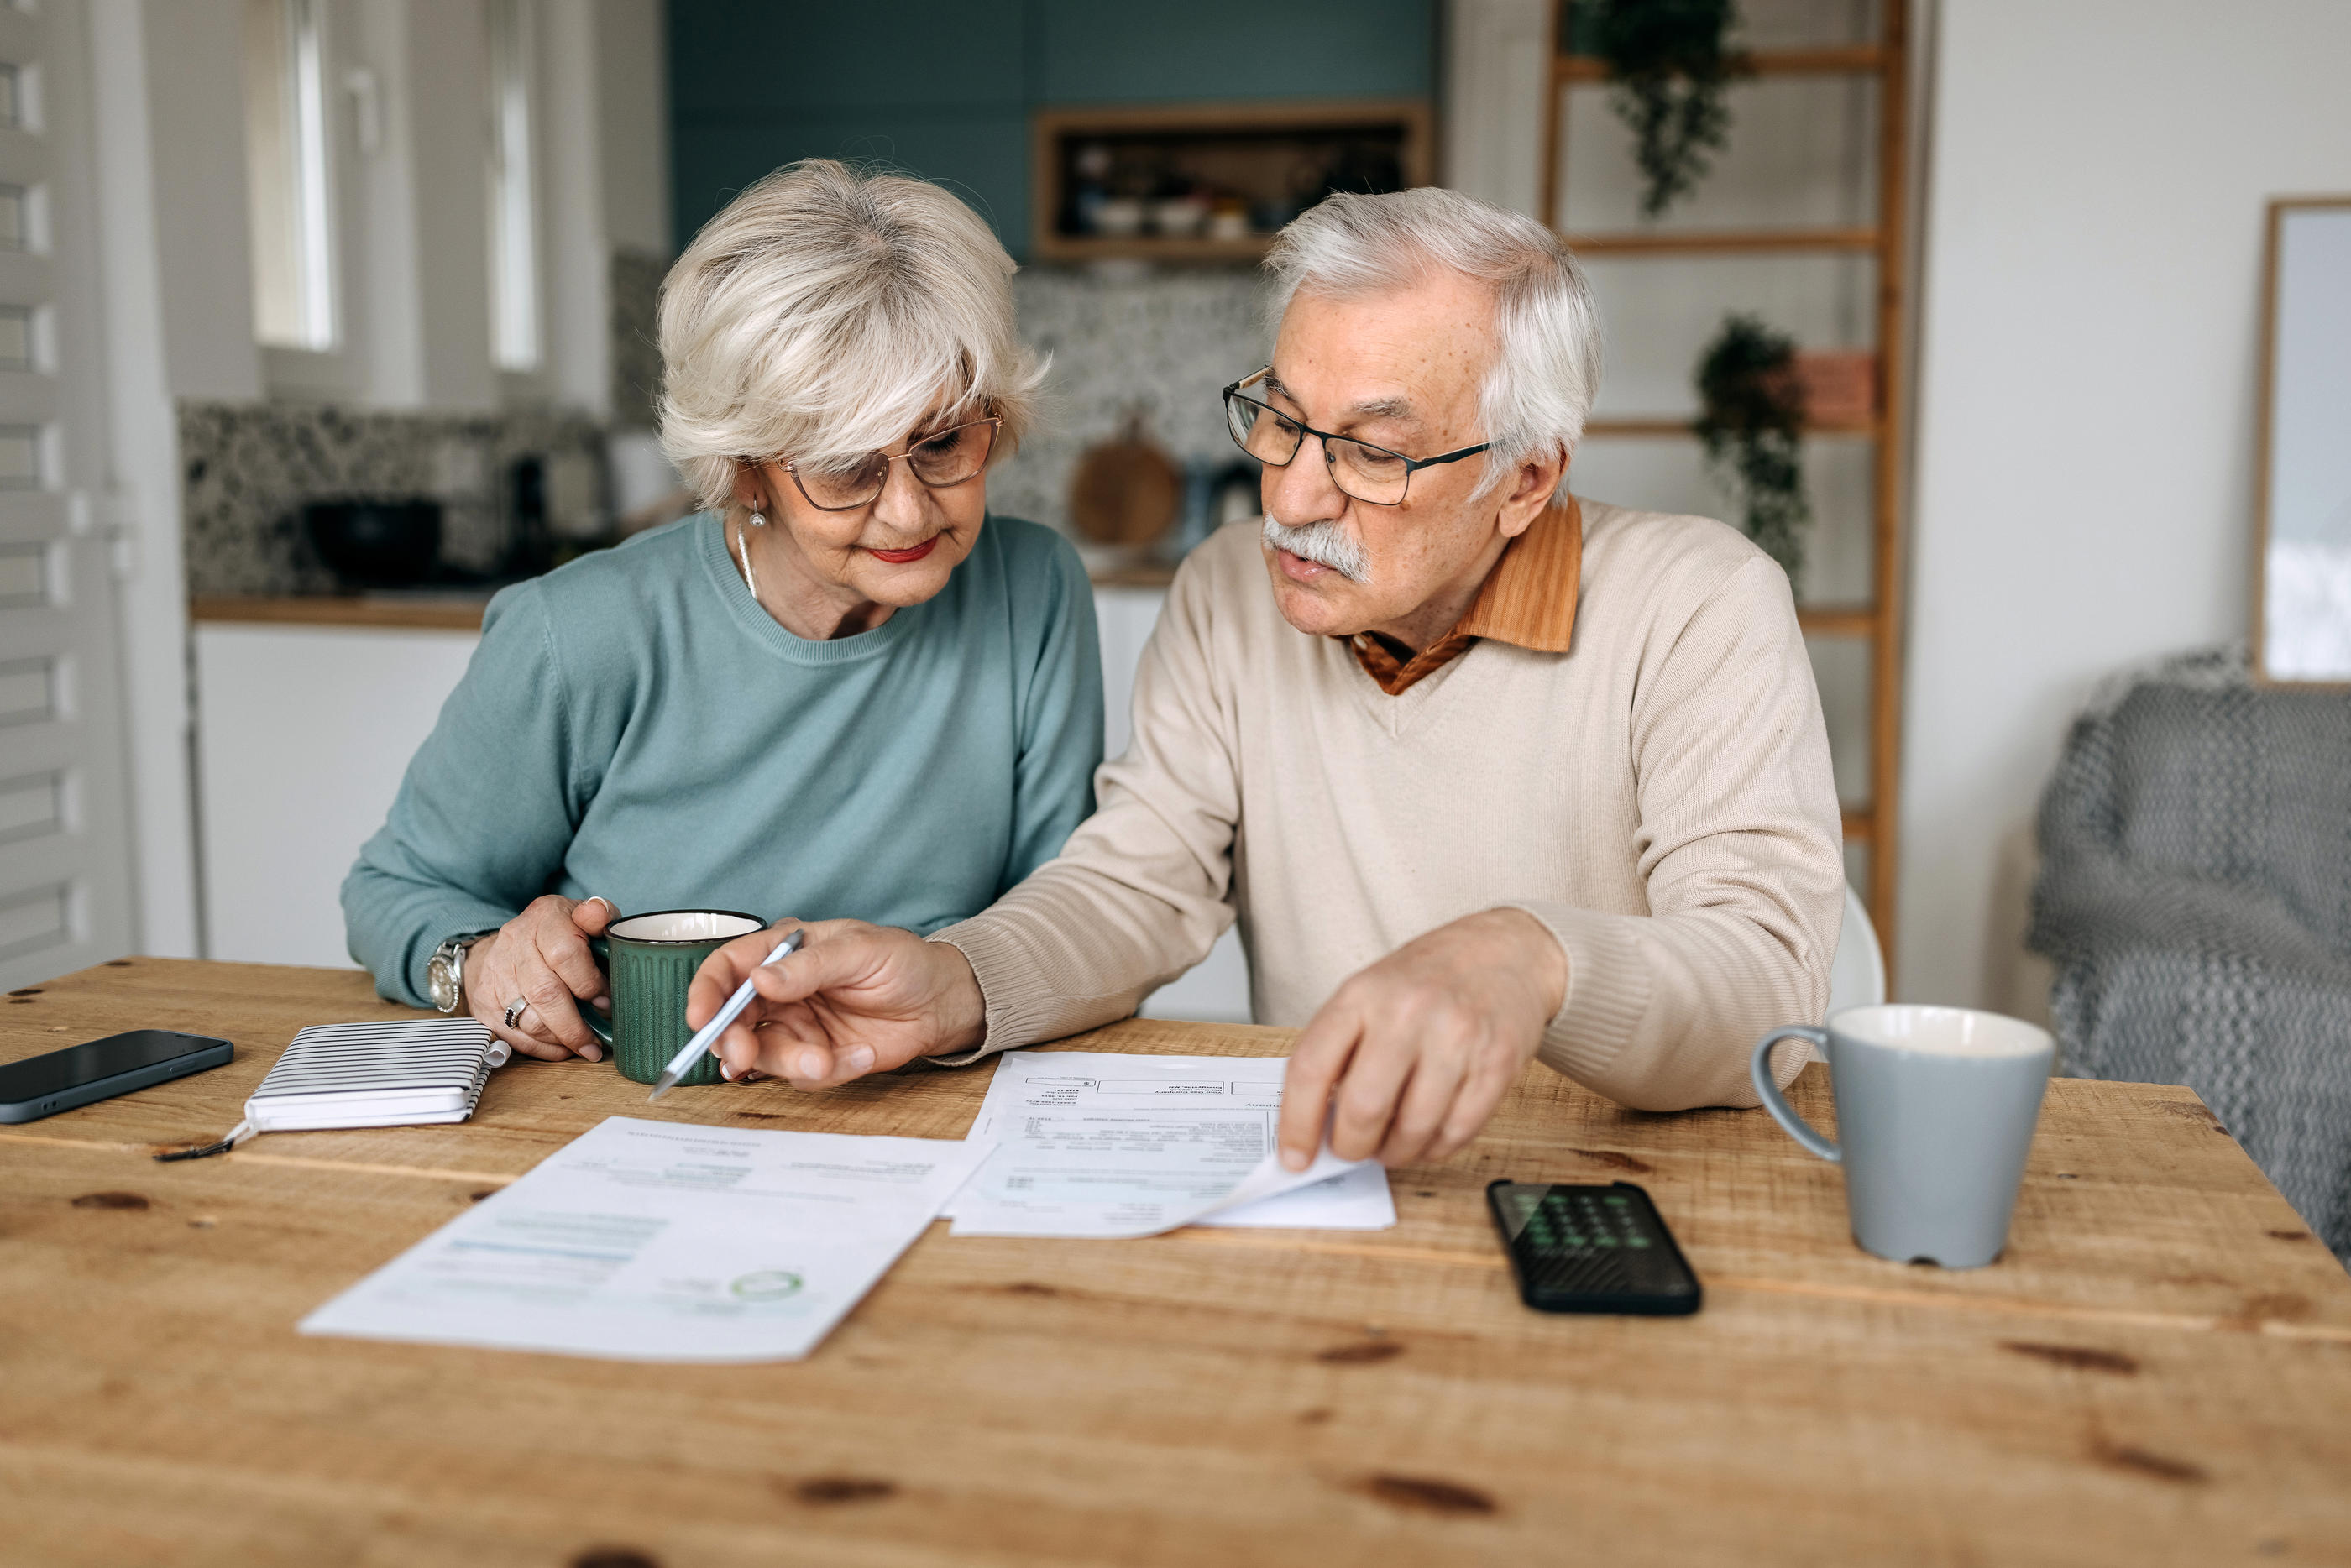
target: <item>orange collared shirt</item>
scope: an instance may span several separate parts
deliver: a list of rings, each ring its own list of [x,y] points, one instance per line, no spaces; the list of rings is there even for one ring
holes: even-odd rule
[[[1366,632],[1348,639],[1358,661],[1386,695],[1396,696],[1464,651],[1478,639],[1488,636],[1529,649],[1562,653],[1570,650],[1580,583],[1581,509],[1571,496],[1562,506],[1547,507],[1503,552],[1468,612],[1445,636],[1407,659],[1399,659],[1384,640]]]

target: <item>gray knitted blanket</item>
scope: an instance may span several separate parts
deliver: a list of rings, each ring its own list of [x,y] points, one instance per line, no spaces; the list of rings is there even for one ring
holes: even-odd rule
[[[2093,1078],[2184,1084],[2196,1090],[2325,1243],[2351,1265],[2351,693],[2260,689],[2252,684],[2241,649],[2189,654],[2114,685],[2075,723],[2039,810],[2043,859],[2028,944],[2058,966],[2052,1004],[2066,1071]]]

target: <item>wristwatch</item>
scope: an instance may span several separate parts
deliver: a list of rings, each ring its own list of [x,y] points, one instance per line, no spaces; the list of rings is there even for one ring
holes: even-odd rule
[[[492,931],[475,931],[449,938],[437,947],[427,964],[427,989],[431,1000],[441,1013],[455,1013],[464,1003],[464,964],[470,949]]]

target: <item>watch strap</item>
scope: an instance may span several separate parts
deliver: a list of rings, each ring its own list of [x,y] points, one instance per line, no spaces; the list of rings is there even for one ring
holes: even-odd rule
[[[496,933],[497,927],[455,935],[446,939],[436,948],[435,959],[444,959],[452,975],[455,1000],[451,1013],[463,1013],[465,1006],[465,962],[472,948],[484,939]]]

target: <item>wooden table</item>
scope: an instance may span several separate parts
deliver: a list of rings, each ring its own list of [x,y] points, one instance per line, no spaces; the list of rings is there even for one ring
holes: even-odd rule
[[[1823,1563],[2351,1563],[2351,1282],[2188,1089],[2063,1080],[2053,1085],[2004,1261],[1968,1273],[1887,1264],[1849,1243],[1837,1177],[1756,1113],[1630,1114],[1533,1068],[1476,1145],[1445,1165],[1395,1173],[1399,1226],[1373,1234],[1195,1230],[1130,1242],[925,1237],[808,1362],[745,1367],[667,1367],[297,1336],[299,1317],[610,1113],[810,1130],[960,1137],[987,1072],[915,1072],[811,1097],[774,1084],[683,1092],[652,1108],[607,1065],[521,1064],[497,1074],[468,1126],[271,1136],[226,1158],[157,1166],[151,1150],[216,1135],[299,1025],[390,1013],[357,973],[140,960],[74,974],[0,1005],[0,1058],[144,1025],[230,1035],[234,1065],[0,1134],[0,1561],[15,1563],[887,1564]],[[1638,1180],[1653,1193],[1708,1287],[1706,1311],[1687,1320],[1543,1317],[1517,1303],[1481,1205],[1492,1177]],[[1092,1049],[1261,1055],[1285,1050],[1283,1031],[1131,1021],[1071,1044]],[[1798,1105],[1826,1124],[1825,1077],[1815,1066],[1798,1084]]]

